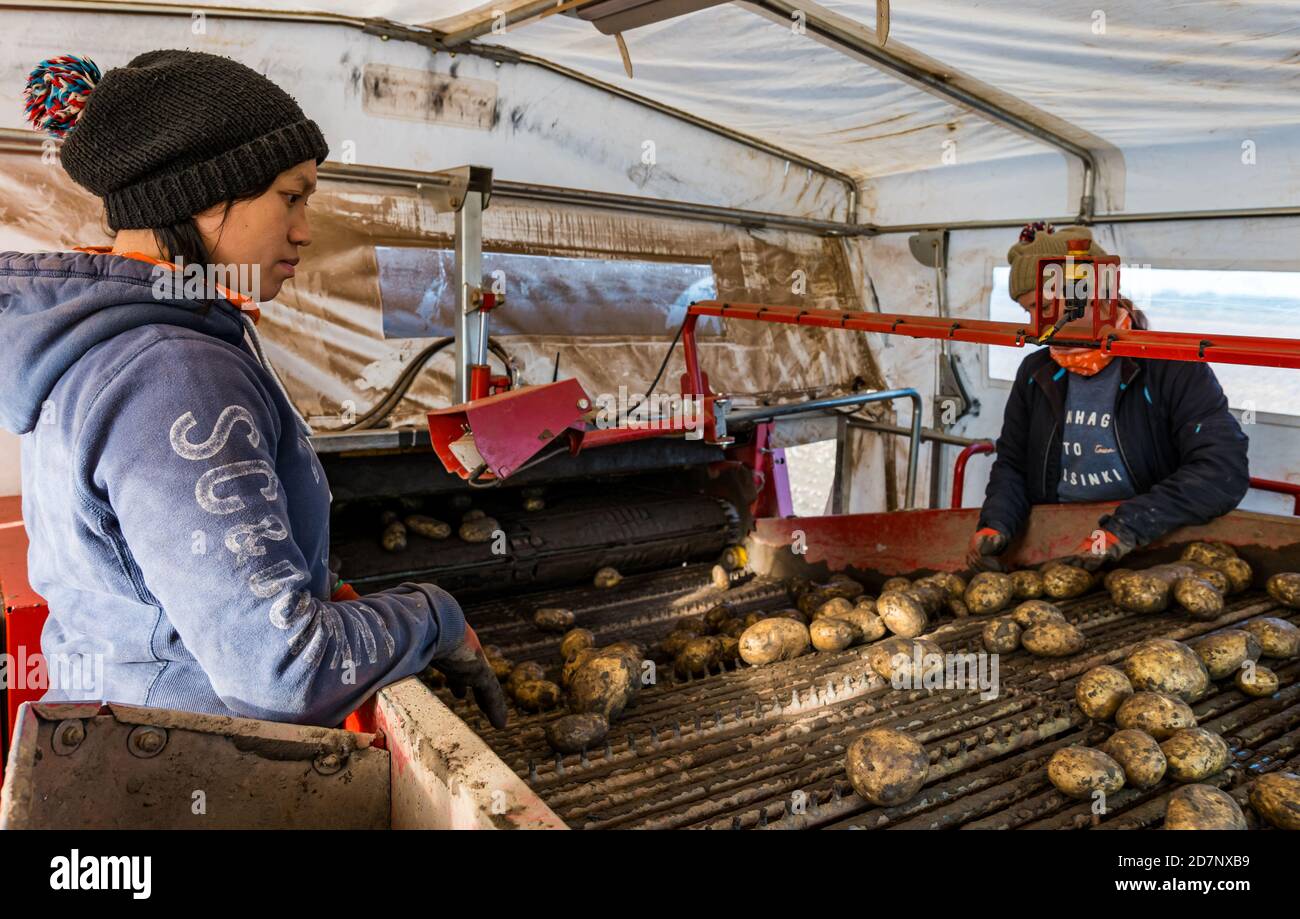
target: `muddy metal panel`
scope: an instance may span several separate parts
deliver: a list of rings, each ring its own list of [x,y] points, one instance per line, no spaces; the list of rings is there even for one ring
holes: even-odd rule
[[[389,753],[372,745],[375,735],[329,729],[109,703],[24,703],[0,801],[0,829],[47,828],[244,829],[380,829],[389,827]]]
[[[392,759],[392,829],[561,829],[568,828],[540,798],[470,728],[415,677],[388,686],[378,694],[375,715],[377,727],[384,732]]]
[[[926,570],[960,570],[965,568],[966,545],[977,524],[979,508],[967,508],[809,518],[761,519],[749,541],[751,564],[759,573],[779,575],[802,573],[805,564],[825,566],[830,572],[850,568],[891,576]],[[1194,540],[1220,540],[1233,545],[1254,566],[1257,576],[1295,568],[1300,561],[1300,519],[1236,510],[1204,526],[1180,528],[1140,552],[1140,565],[1176,555],[1176,547]],[[1096,527],[1097,519],[1114,508],[1114,503],[1043,505],[1033,508],[1027,528],[1002,557],[1013,567],[1027,567],[1072,553],[1080,541]],[[790,549],[797,543],[806,550],[798,561]]]

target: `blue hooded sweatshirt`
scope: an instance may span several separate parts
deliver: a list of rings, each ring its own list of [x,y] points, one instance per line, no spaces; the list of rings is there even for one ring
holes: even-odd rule
[[[229,301],[175,299],[155,281],[165,269],[119,255],[67,253],[0,253],[0,333],[11,359],[0,363],[0,426],[22,435],[23,516],[30,542],[28,580],[50,605],[41,641],[52,681],[44,701],[93,698],[184,710],[334,726],[381,686],[415,673],[461,642],[466,623],[453,597],[433,585],[409,583],[357,600],[330,602],[328,486],[303,424],[261,355],[251,320]],[[102,665],[102,691],[58,685],[59,658]]]

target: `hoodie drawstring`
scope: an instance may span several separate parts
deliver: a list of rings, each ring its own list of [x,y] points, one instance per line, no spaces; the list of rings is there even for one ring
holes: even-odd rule
[[[269,374],[302,427],[306,435],[310,436],[315,433],[304,417],[295,406],[284,385],[265,353],[253,320],[241,310],[239,316],[245,327],[245,331],[254,354],[260,364]]]

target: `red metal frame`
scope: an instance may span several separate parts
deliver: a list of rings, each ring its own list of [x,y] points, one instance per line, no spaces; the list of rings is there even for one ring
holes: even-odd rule
[[[1293,515],[1300,516],[1300,485],[1293,483],[1255,477],[1251,477],[1249,481],[1250,487],[1259,490],[1289,495],[1294,498],[1294,504]]]
[[[3,601],[3,650],[9,657],[8,678],[10,682],[33,672],[27,662],[40,661],[41,634],[48,614],[48,608],[43,598],[32,590],[27,580],[27,563],[28,540],[22,522],[21,497],[0,497],[0,597]],[[2,690],[6,729],[0,733],[0,750],[7,756],[8,744],[16,727],[18,706],[25,702],[38,700],[44,694],[44,688],[10,686]],[[5,759],[0,757],[0,777],[3,776]],[[37,664],[43,672],[43,665]]]
[[[1020,347],[1033,340],[1033,324],[867,312],[710,301],[699,301],[691,305],[683,327],[682,342],[691,392],[708,394],[699,367],[695,329],[697,317],[702,316],[901,335],[921,339],[938,339],[1003,346]],[[1093,341],[1054,339],[1056,343],[1066,345],[1097,345],[1103,353],[1143,358],[1252,365],[1300,369],[1300,340],[1278,338],[1140,330],[1103,329],[1106,337]]]
[[[964,478],[968,461],[973,455],[990,454],[996,452],[993,442],[983,441],[966,446],[958,455],[954,463],[951,508],[958,508],[962,506],[964,487]]]
[[[992,442],[979,442],[968,446],[961,451],[954,464],[953,475],[952,508],[961,508],[964,488],[964,478],[967,462],[971,456],[979,454],[990,454],[996,451]],[[1288,495],[1294,498],[1293,516],[1300,516],[1300,484],[1261,478],[1252,476],[1249,480],[1250,487],[1254,489]]]

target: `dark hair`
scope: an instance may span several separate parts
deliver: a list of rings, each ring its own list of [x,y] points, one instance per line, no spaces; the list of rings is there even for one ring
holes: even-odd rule
[[[205,266],[211,263],[211,255],[204,241],[193,216],[167,226],[151,228],[157,245],[164,258],[173,262],[182,258],[185,263]],[[274,178],[261,187],[249,193],[225,201],[221,224],[223,228],[233,206],[237,203],[257,198],[266,192],[274,182]]]

